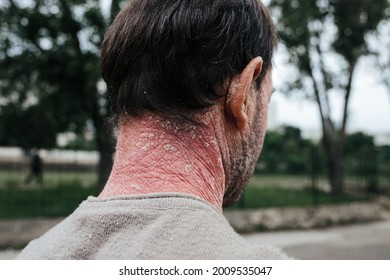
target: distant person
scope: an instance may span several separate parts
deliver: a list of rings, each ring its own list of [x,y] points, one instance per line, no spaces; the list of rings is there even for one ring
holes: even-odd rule
[[[30,172],[26,178],[26,183],[30,183],[35,179],[38,183],[42,184],[43,182],[43,162],[39,154],[39,151],[37,150],[33,150],[31,155],[30,166]]]
[[[260,0],[185,0],[177,1],[155,0],[132,0],[119,14],[106,34],[101,53],[101,66],[103,77],[107,84],[111,106],[116,114],[118,135],[114,165],[106,186],[98,198],[90,197],[68,218],[37,240],[31,242],[19,255],[18,259],[287,259],[286,255],[279,249],[270,245],[258,246],[248,243],[232,229],[222,214],[222,205],[230,205],[240,197],[253,172],[262,147],[267,121],[267,108],[272,92],[272,55],[278,39],[268,11]]]

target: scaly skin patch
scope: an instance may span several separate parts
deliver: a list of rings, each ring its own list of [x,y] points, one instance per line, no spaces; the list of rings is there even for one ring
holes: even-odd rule
[[[99,197],[104,198],[113,196],[170,192],[186,193],[200,197],[222,211],[222,206],[230,204],[238,199],[247,183],[252,175],[263,144],[267,120],[267,109],[272,90],[271,70],[267,75],[261,90],[250,89],[247,125],[244,131],[237,130],[226,112],[222,102],[196,113],[190,113],[190,118],[196,122],[160,115],[147,112],[138,117],[120,121],[119,126],[116,154],[113,168],[109,179],[103,191]]]

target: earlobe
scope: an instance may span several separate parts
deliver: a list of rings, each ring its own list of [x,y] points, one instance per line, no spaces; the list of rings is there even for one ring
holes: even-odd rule
[[[260,74],[262,70],[263,61],[261,57],[257,57],[252,59],[241,73],[233,77],[230,81],[227,91],[227,97],[225,107],[226,112],[230,118],[234,123],[235,127],[241,132],[247,129],[248,123],[248,118],[251,111],[251,107],[253,106],[251,98],[251,88]]]

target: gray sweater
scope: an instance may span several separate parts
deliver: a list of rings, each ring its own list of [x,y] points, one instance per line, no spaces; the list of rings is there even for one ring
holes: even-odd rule
[[[222,214],[209,204],[193,196],[178,194],[153,194],[141,196],[125,196],[102,200],[92,197],[83,202],[74,213],[41,237],[31,242],[19,255],[17,259],[286,259],[287,257],[282,251],[272,246],[256,246],[247,242],[232,229]]]

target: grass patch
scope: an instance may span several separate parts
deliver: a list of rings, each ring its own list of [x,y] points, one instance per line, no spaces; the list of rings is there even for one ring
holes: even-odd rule
[[[97,176],[96,172],[61,172],[49,171],[45,172],[43,177],[43,181],[44,182],[40,183],[35,180],[30,183],[26,183],[26,179],[28,172],[17,171],[13,172],[0,171],[0,189],[20,189],[51,188],[55,188],[59,185],[70,185],[76,182],[84,187],[88,187],[97,183]]]
[[[281,207],[289,207],[293,206],[302,207],[312,206],[316,204],[321,205],[346,203],[364,201],[364,197],[348,195],[335,197],[323,191],[319,191],[314,195],[310,189],[297,189],[275,188],[265,188],[247,187],[245,190],[243,195],[240,200],[227,209],[249,209],[258,208]]]
[[[65,174],[62,182],[54,182],[55,174],[51,174],[53,182],[50,182],[50,176],[48,176],[43,185],[31,185],[23,187],[19,184],[24,178],[5,178],[3,188],[0,188],[0,219],[30,218],[35,217],[51,217],[66,216],[73,212],[81,202],[91,195],[97,195],[95,177],[88,173],[86,174],[71,174],[65,177]],[[254,176],[240,200],[228,209],[246,209],[295,206],[299,207],[312,206],[316,203],[319,205],[329,204],[346,203],[360,201],[364,201],[365,197],[353,196],[348,196],[334,197],[327,193],[322,191],[317,191],[316,197],[313,197],[312,190],[305,188],[294,188],[280,187],[280,182],[285,181],[289,182],[286,177],[278,176],[266,178],[267,180],[260,181],[260,176]],[[297,184],[300,183],[304,186],[305,178],[300,177],[288,179],[295,179]]]
[[[66,216],[73,212],[83,200],[85,200],[88,196],[97,194],[97,190],[95,186],[86,186],[78,181],[72,181],[74,182],[59,183],[51,188],[17,190],[7,189],[0,190],[0,219],[26,218],[37,217],[51,217]]]

